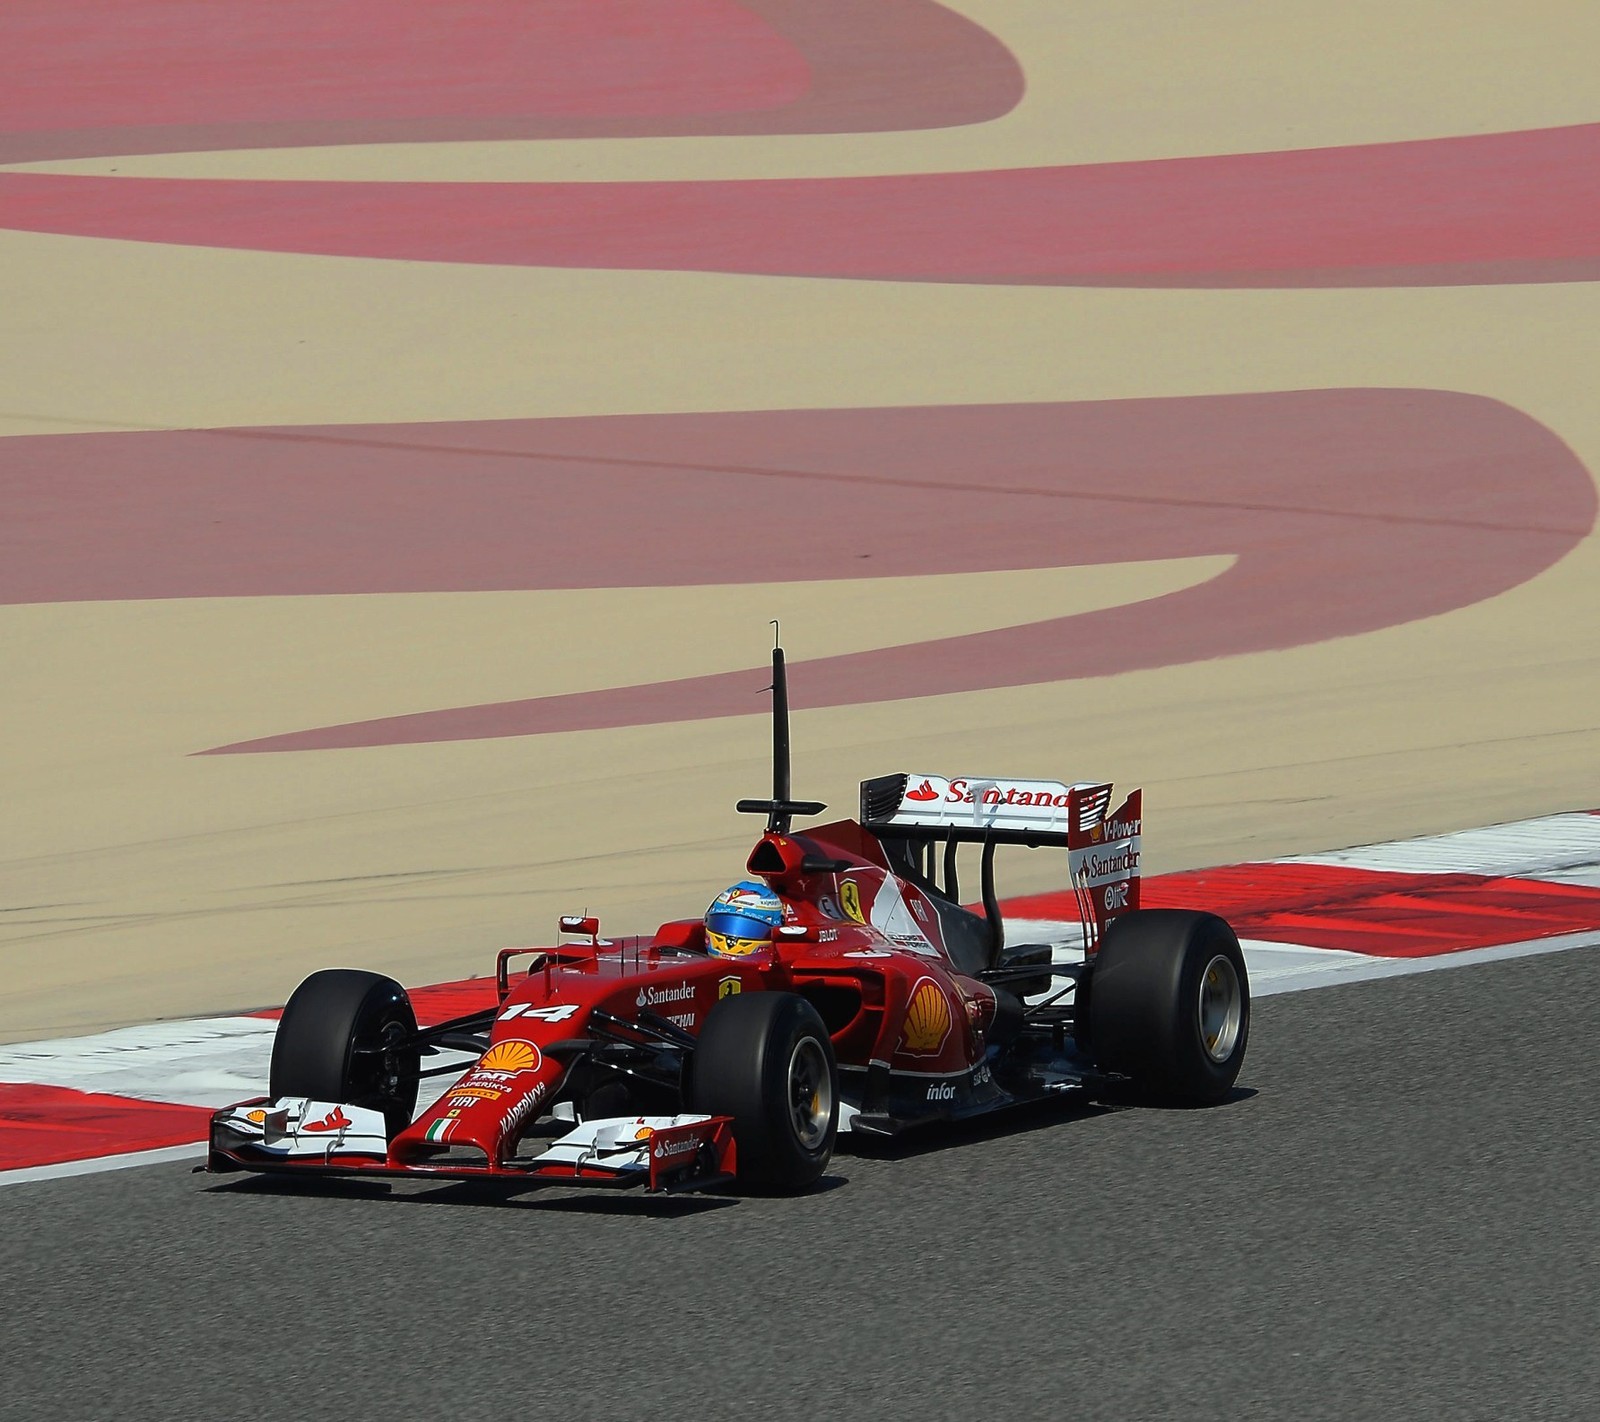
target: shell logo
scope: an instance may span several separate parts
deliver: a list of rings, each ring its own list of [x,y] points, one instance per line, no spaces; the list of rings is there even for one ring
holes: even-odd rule
[[[517,1072],[536,1069],[541,1064],[541,1055],[536,1045],[520,1038],[501,1042],[491,1047],[478,1064],[479,1068],[492,1071]]]
[[[904,1031],[904,1046],[906,1051],[916,1054],[933,1054],[941,1049],[954,1023],[947,995],[932,978],[923,978],[914,986],[906,1013]]]

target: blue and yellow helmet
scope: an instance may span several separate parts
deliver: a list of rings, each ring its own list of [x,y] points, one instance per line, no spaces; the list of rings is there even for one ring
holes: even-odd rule
[[[783,922],[783,906],[776,894],[765,883],[742,881],[721,893],[706,912],[705,921],[708,952],[725,957],[745,957],[771,946],[776,927]]]

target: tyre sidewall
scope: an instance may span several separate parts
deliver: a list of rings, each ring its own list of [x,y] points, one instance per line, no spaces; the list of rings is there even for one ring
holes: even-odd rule
[[[332,969],[313,974],[300,984],[286,1006],[274,1038],[268,1087],[272,1098],[300,1097],[383,1110],[390,1138],[408,1125],[415,1109],[421,1058],[415,1048],[389,1056],[390,1073],[359,1049],[380,1045],[387,1036],[415,1037],[415,1016],[404,988],[392,979],[362,970]],[[385,1079],[391,1073],[398,1078],[392,1085]]]
[[[836,1137],[839,1099],[837,1068],[828,1034],[815,1008],[800,995],[784,993],[750,993],[726,999],[711,1010],[702,1029],[689,1078],[689,1104],[694,1111],[733,1116],[740,1184],[762,1190],[793,1193],[813,1186],[828,1166]],[[796,1133],[788,1106],[789,1068],[796,1049],[809,1038],[820,1042],[829,1077],[831,1106],[826,1131],[817,1148],[807,1148]]]
[[[1182,910],[1143,910],[1116,921],[1107,932],[1094,972],[1089,997],[1089,1041],[1096,1065],[1130,1076],[1136,1084],[1162,1099],[1185,1104],[1205,1104],[1223,1099],[1230,1091],[1242,1066],[1249,1035],[1250,1004],[1247,969],[1232,927],[1215,915]],[[1203,973],[1217,955],[1227,958],[1237,975],[1242,1001],[1237,1037],[1226,1061],[1214,1061],[1203,1042],[1198,1006]]]

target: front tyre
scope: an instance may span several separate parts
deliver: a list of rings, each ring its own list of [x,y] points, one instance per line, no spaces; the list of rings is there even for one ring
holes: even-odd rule
[[[391,1140],[410,1123],[416,1107],[420,1067],[416,1020],[405,988],[390,978],[361,970],[335,969],[316,972],[302,982],[286,1005],[274,1039],[269,1088],[271,1097],[300,1097],[382,1110]]]
[[[725,998],[711,1010],[700,1033],[689,1076],[688,1103],[692,1111],[733,1117],[740,1186],[779,1194],[798,1194],[816,1184],[830,1161],[837,1133],[838,1075],[831,1042],[820,1016],[809,1002],[796,994],[754,992]]]
[[[1158,909],[1135,911],[1109,925],[1089,982],[1087,1047],[1097,1067],[1129,1076],[1138,1088],[1160,1099],[1191,1105],[1213,1104],[1229,1095],[1243,1063],[1249,1035],[1250,999],[1246,964],[1233,928],[1215,914]]]

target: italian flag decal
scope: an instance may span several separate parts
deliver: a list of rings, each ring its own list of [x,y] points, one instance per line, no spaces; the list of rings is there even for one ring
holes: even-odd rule
[[[454,1121],[447,1119],[433,1121],[425,1132],[425,1139],[430,1142],[441,1142],[446,1140]]]

